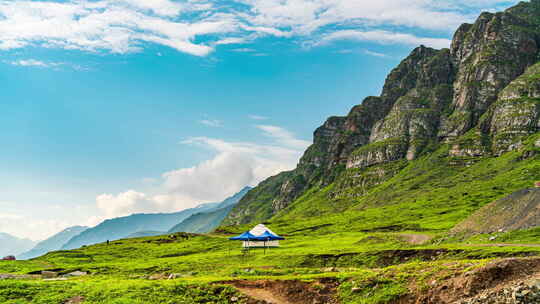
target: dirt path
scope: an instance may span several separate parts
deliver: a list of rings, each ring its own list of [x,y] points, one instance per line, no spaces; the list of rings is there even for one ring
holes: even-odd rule
[[[245,280],[228,281],[223,283],[231,285],[245,295],[259,303],[261,302],[275,304],[309,304],[316,303],[337,304],[336,295],[336,290],[339,284],[337,280],[332,278],[325,278],[312,282],[305,282],[298,280],[257,280],[253,281]]]
[[[271,291],[265,289],[251,288],[239,288],[237,287],[238,290],[244,294],[256,300],[261,300],[266,302],[270,304],[295,304],[291,302],[290,302],[286,299],[283,298],[278,295],[273,294]]]

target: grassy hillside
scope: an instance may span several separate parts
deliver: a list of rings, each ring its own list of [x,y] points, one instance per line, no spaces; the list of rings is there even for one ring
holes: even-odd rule
[[[483,206],[516,191],[531,187],[535,181],[540,180],[540,152],[531,157],[525,158],[532,151],[540,150],[534,143],[539,139],[540,135],[533,135],[525,142],[529,143],[517,151],[509,152],[499,157],[467,158],[448,156],[449,146],[445,145],[437,150],[411,162],[400,161],[376,166],[364,171],[349,170],[345,172],[332,184],[321,189],[313,189],[299,198],[291,205],[267,221],[282,230],[291,231],[309,229],[318,233],[326,233],[342,231],[425,231],[443,234]],[[373,172],[395,172],[395,168],[401,168],[397,174],[380,175],[379,184],[368,185],[364,183],[354,184],[355,180],[361,179],[362,174],[369,175]],[[222,227],[222,229],[240,232],[245,226],[241,228]]]
[[[99,244],[75,250],[53,252],[39,258],[27,261],[10,261],[0,262],[0,272],[22,275],[36,273],[42,270],[51,270],[66,273],[76,270],[88,271],[91,275],[60,281],[45,281],[37,277],[22,277],[18,279],[0,280],[0,303],[63,303],[68,299],[79,296],[85,299],[84,303],[231,303],[231,298],[239,296],[238,291],[222,285],[229,281],[243,279],[287,280],[296,279],[311,281],[323,278],[329,278],[341,281],[344,286],[361,278],[371,277],[379,271],[407,274],[412,269],[446,269],[444,265],[451,263],[462,266],[456,267],[455,271],[464,271],[473,267],[479,267],[495,257],[540,255],[540,247],[529,247],[525,245],[506,247],[492,247],[447,241],[441,244],[435,241],[415,245],[409,241],[416,233],[394,232],[369,232],[353,231],[328,234],[320,230],[304,230],[300,231],[282,230],[277,226],[269,227],[287,237],[280,248],[252,251],[247,257],[242,253],[238,242],[229,241],[227,234],[199,235],[178,234],[176,239],[161,236],[120,240],[105,244]],[[382,290],[370,303],[386,303],[380,299],[394,298],[406,293],[409,280],[413,279],[425,285],[432,276],[418,272],[391,282],[392,288]],[[347,288],[343,289],[339,296],[353,300],[358,295],[351,294]],[[509,244],[517,240],[511,236],[505,239]],[[172,273],[175,280],[166,280]],[[298,226],[310,226],[307,221]]]
[[[192,215],[177,225],[172,228],[167,232],[171,233],[178,232],[203,233],[207,233],[212,231],[219,226],[224,219],[234,206],[228,206],[228,207],[201,213],[197,213]]]

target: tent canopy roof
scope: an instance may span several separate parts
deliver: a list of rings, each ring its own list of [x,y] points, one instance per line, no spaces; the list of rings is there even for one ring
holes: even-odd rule
[[[250,230],[250,234],[251,233],[256,236],[259,236],[263,234],[267,231],[271,233],[272,234],[276,235],[276,234],[263,224],[259,224]]]
[[[286,239],[282,237],[274,234],[266,230],[263,234],[259,236],[259,237],[264,239],[268,241],[279,240],[284,240]]]
[[[230,240],[253,241],[272,241],[283,240],[286,239],[274,233],[263,224],[259,224],[249,231],[247,231],[238,236],[232,237],[228,239]]]
[[[235,240],[248,241],[252,241],[263,240],[263,239],[259,237],[254,235],[248,231],[245,232],[241,234],[241,235],[229,238],[229,240]]]

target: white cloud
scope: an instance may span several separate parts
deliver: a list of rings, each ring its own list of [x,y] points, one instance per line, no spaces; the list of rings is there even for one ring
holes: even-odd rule
[[[177,3],[166,0],[147,1],[143,0],[134,0],[114,1],[103,0],[91,2],[83,1],[52,2],[40,1],[0,1],[0,47],[4,49],[11,49],[29,45],[70,49],[76,49],[94,52],[104,50],[114,53],[125,53],[139,50],[144,42],[150,42],[165,45],[193,55],[203,56],[213,51],[209,45],[193,43],[195,37],[202,35],[227,33],[235,30],[237,26],[234,20],[225,16],[215,19],[209,17],[191,21],[175,21],[175,17],[182,11],[196,11],[196,6],[181,6]]]
[[[444,38],[432,38],[420,37],[410,34],[399,33],[379,30],[377,31],[342,30],[334,32],[323,37],[320,41],[315,43],[315,45],[323,45],[338,40],[350,40],[376,42],[382,44],[402,44],[414,46],[423,45],[438,48],[445,48],[450,46],[451,40]]]
[[[247,14],[245,18],[254,24],[271,28],[290,28],[292,32],[303,34],[309,34],[325,26],[345,23],[361,25],[372,24],[382,24],[430,29],[446,30],[456,27],[468,18],[456,12],[450,11],[438,11],[430,4],[435,1],[417,0],[390,0],[368,1],[324,0],[313,1],[309,0],[244,0],[243,2],[251,6],[251,14]]]
[[[151,11],[159,15],[166,16],[174,16],[178,15],[183,8],[183,6],[179,3],[167,0],[121,0],[117,1],[120,3],[124,2],[125,4],[130,5],[136,8],[144,10]]]
[[[18,66],[31,67],[31,66],[36,67],[41,67],[45,68],[50,67],[56,67],[64,64],[65,63],[51,62],[46,62],[38,60],[32,59],[20,59],[22,60],[11,61],[7,62],[7,63]]]
[[[253,120],[267,120],[268,118],[269,117],[258,115],[251,114],[247,116],[249,117],[247,118],[249,118]]]
[[[221,127],[223,126],[223,122],[219,120],[211,119],[204,119],[206,120],[201,120],[198,122],[207,126],[214,127]]]
[[[292,133],[282,128],[274,126],[258,126],[272,141],[268,144],[261,144],[249,142],[231,142],[220,139],[204,137],[196,137],[183,141],[182,144],[209,149],[214,152],[214,156],[192,167],[173,170],[162,174],[162,183],[159,194],[151,196],[134,190],[130,190],[116,195],[108,194],[99,195],[96,200],[97,206],[102,212],[104,218],[108,218],[142,212],[171,212],[193,207],[205,202],[217,202],[235,193],[247,185],[255,185],[267,178],[280,172],[293,169],[309,142],[295,138]]]
[[[213,44],[216,45],[222,45],[237,44],[241,44],[246,42],[247,40],[247,38],[241,37],[228,37],[230,38],[225,38],[217,41]]]
[[[231,51],[243,53],[247,53],[256,52],[256,50],[251,48],[237,48],[239,49],[234,49]]]
[[[62,68],[70,68],[74,70],[81,71],[87,71],[92,69],[87,67],[77,64],[65,62],[59,62],[45,61],[34,59],[20,59],[18,60],[14,60],[10,61],[6,60],[3,61],[4,63],[16,66],[25,67],[46,68],[50,68],[55,70],[59,70]]]
[[[140,193],[133,190],[130,190],[117,195],[103,194],[97,197],[96,200],[97,207],[102,211],[107,218],[119,216],[126,216],[134,213],[151,212],[155,212],[155,208],[153,208],[154,201],[150,198],[146,197],[145,193]]]
[[[139,51],[148,43],[160,44],[196,56],[205,56],[212,52],[216,45],[246,43],[265,35],[304,40],[319,40],[319,36],[330,37],[352,31],[362,38],[356,40],[390,43],[412,44],[419,43],[435,46],[446,45],[444,39],[417,37],[411,34],[411,29],[427,29],[431,31],[438,31],[447,37],[460,23],[473,20],[481,9],[491,9],[510,2],[501,0],[468,1],[402,0],[358,1],[344,0],[231,0],[227,4],[240,3],[244,5],[218,5],[215,1],[205,0],[180,1],[164,0],[72,0],[60,1],[0,0],[0,50],[16,49],[28,46],[36,46],[95,52],[104,51],[115,53],[125,53]],[[394,27],[393,33],[387,30]]]
[[[287,130],[280,127],[269,125],[259,125],[256,127],[263,131],[264,131],[264,135],[274,139],[279,143],[285,146],[289,147],[293,147],[299,149],[306,149],[311,143],[307,141],[296,138],[292,133]]]
[[[23,216],[15,214],[5,213],[0,213],[0,220],[15,220],[22,219],[23,217]]]
[[[362,51],[364,52],[364,54],[376,57],[379,57],[384,58],[389,57],[385,54],[381,53],[372,51],[366,49]]]
[[[36,241],[45,239],[58,232],[74,224],[66,220],[54,219],[43,219],[15,214],[0,214],[0,232],[4,232],[21,238],[29,238]]]

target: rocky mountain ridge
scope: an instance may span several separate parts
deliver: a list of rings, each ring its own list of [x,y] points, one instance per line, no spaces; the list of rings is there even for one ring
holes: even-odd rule
[[[535,157],[540,147],[540,139],[535,137],[540,130],[540,64],[536,64],[540,53],[540,0],[521,3],[503,12],[481,14],[474,24],[464,24],[456,31],[450,49],[437,50],[422,46],[417,48],[388,75],[380,97],[368,97],[359,105],[354,107],[346,117],[331,117],[314,132],[314,143],[307,150],[295,169],[267,179],[245,196],[224,221],[227,226],[267,220],[286,209],[301,197],[308,196],[333,183],[341,183],[340,188],[363,185],[366,192],[400,172],[408,163],[444,147],[448,147],[445,153],[451,160],[449,165],[468,166],[486,157],[497,157],[505,153],[524,149],[522,158]],[[330,203],[339,193],[327,194]]]

